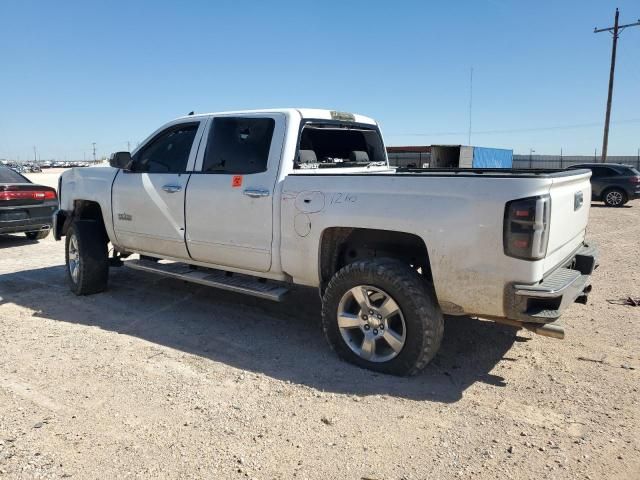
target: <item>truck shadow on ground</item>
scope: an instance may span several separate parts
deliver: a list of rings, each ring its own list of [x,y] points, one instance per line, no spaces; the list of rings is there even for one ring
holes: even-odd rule
[[[465,317],[450,317],[446,319],[445,336],[439,353],[422,374],[407,379],[378,374],[355,367],[338,359],[325,342],[320,326],[320,300],[316,290],[299,288],[291,292],[283,303],[277,303],[195,285],[142,272],[135,272],[122,268],[111,270],[109,290],[103,293],[85,297],[77,297],[70,292],[64,282],[65,270],[63,266],[55,266],[0,275],[0,305],[9,302],[31,309],[36,317],[91,326],[139,338],[241,369],[264,374],[276,379],[304,385],[321,391],[357,395],[387,395],[417,400],[427,400],[448,403],[457,401],[468,387],[479,381],[498,387],[506,386],[505,379],[490,373],[515,342],[521,339],[514,329]]]
[[[592,203],[591,206],[591,208],[605,208],[609,209],[614,210],[617,208],[632,208],[633,206],[634,205],[629,205],[627,204],[616,207],[610,207],[604,204],[600,204]]]
[[[28,240],[22,233],[19,237],[18,234],[8,235],[0,235],[0,250],[2,249],[33,244],[39,243],[37,240]]]

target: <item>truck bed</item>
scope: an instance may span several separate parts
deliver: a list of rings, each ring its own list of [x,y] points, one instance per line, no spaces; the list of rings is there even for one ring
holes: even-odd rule
[[[297,170],[289,175],[302,175],[309,174],[325,176],[345,176],[343,175],[356,176],[385,175],[394,174],[404,176],[451,177],[473,177],[480,176],[483,178],[503,178],[507,177],[530,178],[556,178],[569,176],[579,173],[591,173],[586,169],[562,170],[564,169],[499,169],[501,168],[489,169],[459,168],[454,169],[448,168],[430,168],[426,169],[418,168],[400,168],[388,170],[377,170],[369,172],[341,172],[340,169],[332,168],[331,171],[320,169],[309,169]]]

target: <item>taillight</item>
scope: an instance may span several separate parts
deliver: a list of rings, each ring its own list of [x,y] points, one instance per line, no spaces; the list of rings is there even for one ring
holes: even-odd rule
[[[55,191],[51,190],[10,190],[6,190],[0,191],[0,201],[5,200],[5,201],[14,200],[52,200],[56,199],[56,195]]]
[[[634,177],[630,177],[629,181],[634,184],[640,184],[640,176],[632,176]]]
[[[546,254],[549,234],[549,225],[551,205],[550,195],[544,195],[507,202],[505,209],[503,242],[505,254],[512,257],[529,260],[536,260],[544,258]]]

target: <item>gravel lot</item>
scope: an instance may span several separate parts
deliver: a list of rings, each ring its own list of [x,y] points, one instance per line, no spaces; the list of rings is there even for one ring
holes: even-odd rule
[[[49,238],[37,244],[17,235],[0,239],[0,478],[92,478],[421,479],[425,478],[638,479],[640,470],[640,308],[613,304],[606,301],[628,296],[640,297],[640,200],[615,211],[594,203],[588,236],[602,247],[601,266],[593,277],[594,288],[587,306],[574,305],[565,313],[566,339],[559,341],[469,318],[448,318],[441,352],[423,374],[407,379],[374,374],[339,361],[325,343],[320,330],[320,304],[316,291],[298,290],[282,305],[123,269],[112,269],[109,291],[85,298],[74,297],[65,286],[63,244]],[[55,184],[55,174],[33,174],[34,181]]]

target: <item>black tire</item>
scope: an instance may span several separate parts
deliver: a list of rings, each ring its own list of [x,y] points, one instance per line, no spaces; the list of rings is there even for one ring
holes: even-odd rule
[[[628,198],[626,193],[624,190],[617,188],[609,188],[603,192],[602,197],[603,201],[606,206],[615,208],[622,206],[628,202]]]
[[[25,232],[25,236],[30,240],[40,240],[44,239],[49,235],[50,231],[51,230],[39,230],[41,231],[31,232]]]
[[[364,368],[387,374],[404,376],[417,374],[429,363],[439,349],[444,329],[444,320],[433,289],[420,274],[404,263],[393,259],[373,259],[358,261],[348,265],[336,273],[329,283],[323,296],[322,315],[322,324],[325,337],[332,348],[343,359]],[[338,325],[338,310],[342,298],[349,290],[361,284],[379,288],[389,294],[399,307],[402,313],[406,327],[406,333],[403,347],[395,357],[387,361],[377,362],[370,361],[358,355],[347,345]]]
[[[65,247],[66,275],[71,291],[78,295],[87,295],[102,292],[107,288],[109,265],[107,244],[108,240],[101,225],[92,221],[74,221],[66,234]],[[75,240],[76,244],[77,268],[76,280],[72,277],[69,259],[70,255],[70,245]]]

